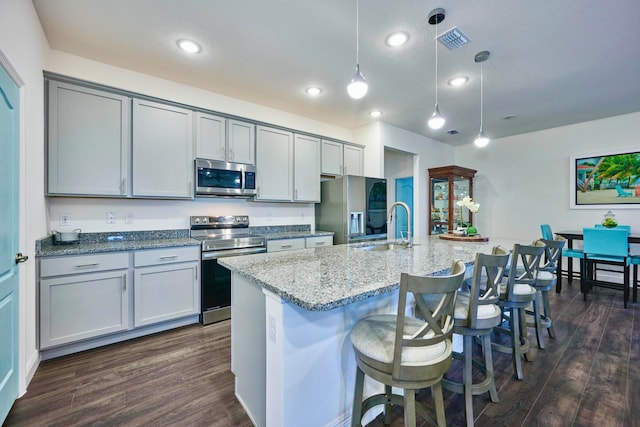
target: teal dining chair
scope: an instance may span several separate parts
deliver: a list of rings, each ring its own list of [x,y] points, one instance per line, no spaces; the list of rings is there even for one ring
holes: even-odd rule
[[[627,308],[627,304],[629,297],[629,269],[631,260],[629,254],[628,231],[624,228],[594,228],[583,228],[583,240],[584,244],[583,249],[583,264],[581,290],[585,299],[593,286],[606,287],[606,288],[623,290],[624,294],[624,308]],[[596,265],[602,265],[619,266],[623,267],[623,284],[608,281],[598,278],[596,270]]]
[[[578,259],[580,264],[580,277],[581,277],[583,253],[583,251],[579,249],[569,248],[562,248],[562,257],[567,259],[567,263],[572,263],[574,259]],[[541,235],[543,240],[554,240],[555,237],[549,224],[540,224],[541,231]],[[557,275],[560,279],[562,275],[562,262],[560,261],[557,266]],[[556,293],[561,293],[562,286],[559,280],[556,287]],[[573,282],[572,281],[573,277],[569,276],[567,271],[567,278],[569,283]]]

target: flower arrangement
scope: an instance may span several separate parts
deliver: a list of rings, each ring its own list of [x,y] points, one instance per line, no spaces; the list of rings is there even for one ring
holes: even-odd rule
[[[466,227],[473,228],[473,230],[467,230],[467,232],[472,231],[477,232],[474,227],[470,227],[470,224],[465,223],[463,217],[463,207],[465,207],[472,213],[477,213],[480,207],[479,203],[473,202],[471,197],[466,196],[461,200],[456,201],[456,205],[460,207],[460,220],[459,222],[462,227]]]

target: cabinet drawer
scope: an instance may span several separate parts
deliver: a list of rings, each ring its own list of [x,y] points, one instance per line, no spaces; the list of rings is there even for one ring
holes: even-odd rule
[[[291,239],[279,240],[267,241],[267,252],[274,252],[301,249],[305,248],[305,238],[300,238],[298,239]]]
[[[317,237],[312,237],[306,238],[306,247],[309,248],[327,246],[332,246],[333,244],[333,236],[319,236]]]
[[[126,269],[129,265],[129,252],[119,252],[117,253],[84,255],[44,258],[40,260],[40,276],[45,277],[74,274],[121,269]]]
[[[200,256],[200,246],[194,246],[192,247],[181,247],[145,250],[136,251],[134,254],[134,267],[139,267],[151,265],[156,265],[199,260]]]

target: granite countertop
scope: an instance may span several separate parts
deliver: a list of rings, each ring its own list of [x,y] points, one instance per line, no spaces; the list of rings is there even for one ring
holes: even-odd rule
[[[62,256],[123,251],[130,251],[171,247],[194,246],[199,246],[202,242],[189,238],[189,229],[178,229],[174,230],[163,230],[118,232],[79,233],[79,242],[70,244],[54,245],[50,235],[36,241],[36,257]],[[262,235],[268,240],[272,240],[326,236],[333,236],[333,232],[316,231],[312,232],[309,225],[277,226],[249,228],[251,234]]]
[[[499,245],[511,249],[516,240],[504,238],[492,238],[487,242],[458,242],[442,240],[435,235],[416,240],[413,248],[382,251],[365,250],[361,248],[385,243],[373,242],[345,245],[339,245],[292,251],[249,255],[218,259],[219,263],[281,297],[307,310],[322,311],[342,306],[396,289],[402,272],[418,275],[446,274],[453,261],[459,259],[470,265],[474,262],[476,252],[490,253],[494,246]]]
[[[80,233],[79,242],[70,244],[54,245],[50,235],[36,242],[36,257],[61,256],[113,252],[188,246],[199,246],[201,242],[189,238],[189,230],[161,230],[157,231],[147,231],[104,233]]]

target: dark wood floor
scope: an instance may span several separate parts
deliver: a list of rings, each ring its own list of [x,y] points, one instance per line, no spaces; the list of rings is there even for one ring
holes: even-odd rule
[[[143,425],[216,426],[250,426],[251,422],[234,396],[233,376],[230,371],[230,325],[227,321],[206,327],[192,326],[44,362],[40,366],[25,395],[15,403],[6,421],[6,426],[82,426],[86,425],[131,426]],[[519,381],[514,378],[509,355],[494,353],[496,374],[500,403],[491,403],[488,396],[474,396],[476,426],[565,426],[640,426],[640,305],[631,303],[628,309],[622,309],[622,293],[599,288],[584,302],[575,281],[572,286],[564,283],[562,295],[551,294],[555,318],[556,340],[547,339],[547,350],[533,350],[533,361],[524,363],[525,380]],[[451,426],[464,426],[463,401],[461,396],[445,391],[447,423]],[[430,391],[426,390],[419,393],[419,398],[432,408]],[[401,408],[396,409],[392,425],[402,426]],[[381,419],[376,419],[370,426],[382,426]],[[452,374],[456,374],[460,367],[455,363]]]

